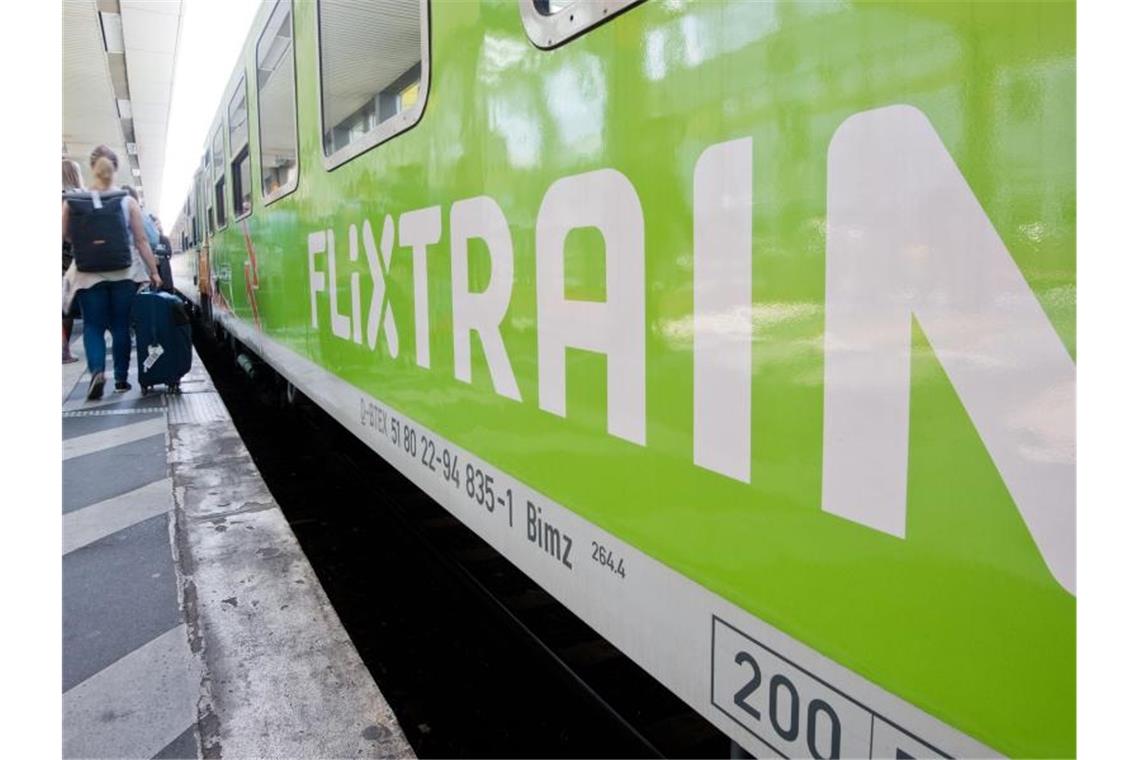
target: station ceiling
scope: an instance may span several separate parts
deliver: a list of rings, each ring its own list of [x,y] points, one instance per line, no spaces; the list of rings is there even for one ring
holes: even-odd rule
[[[118,183],[136,185],[147,208],[157,211],[160,206],[169,112],[184,0],[63,0],[63,154],[82,165],[86,182],[90,180],[88,162],[91,149],[100,144],[107,144],[120,156]]]

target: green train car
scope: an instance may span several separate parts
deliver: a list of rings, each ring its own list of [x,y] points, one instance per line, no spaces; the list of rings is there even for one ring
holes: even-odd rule
[[[802,757],[1065,756],[1075,755],[1075,11],[1072,3],[687,2],[676,0],[319,0],[262,7],[233,76],[184,211],[186,277],[179,284],[242,342],[615,645],[753,755]]]

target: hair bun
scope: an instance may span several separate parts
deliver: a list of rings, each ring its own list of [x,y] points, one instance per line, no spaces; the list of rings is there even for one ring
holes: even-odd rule
[[[118,157],[107,145],[99,145],[91,153],[90,160],[93,173],[102,180],[109,182],[113,177],[118,168]]]

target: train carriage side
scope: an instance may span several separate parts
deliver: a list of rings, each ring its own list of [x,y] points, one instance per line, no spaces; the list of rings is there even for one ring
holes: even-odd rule
[[[398,469],[727,734],[757,755],[1072,755],[1075,751],[1074,417],[1075,331],[1075,24],[1073,4],[934,4],[572,1],[431,3],[427,1],[279,3],[259,14],[211,132],[197,195],[216,319]]]

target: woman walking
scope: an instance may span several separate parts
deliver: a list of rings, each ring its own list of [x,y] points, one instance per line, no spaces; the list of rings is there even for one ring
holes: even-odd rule
[[[71,307],[62,315],[62,363],[68,364],[79,360],[70,353],[70,344],[73,327],[74,317],[78,316],[77,312],[78,302],[72,299]],[[79,163],[64,157],[62,161],[62,190],[65,194],[70,191],[83,190]],[[72,256],[70,243],[64,239],[62,246],[62,275],[66,278],[72,266]]]
[[[132,388],[127,380],[131,353],[130,314],[132,299],[140,284],[150,282],[158,288],[161,284],[156,262],[147,239],[138,202],[126,196],[113,196],[107,203],[117,202],[122,210],[122,221],[130,247],[130,266],[108,271],[83,271],[77,266],[74,276],[74,286],[83,316],[83,338],[88,367],[91,377],[87,398],[91,400],[102,398],[105,381],[106,359],[105,332],[111,331],[115,392],[124,392]],[[90,162],[94,180],[90,190],[94,193],[111,192],[119,159],[109,147],[101,145],[92,152]],[[63,204],[63,235],[69,239],[70,209],[66,200]],[[79,258],[81,252],[77,249],[74,254]]]

